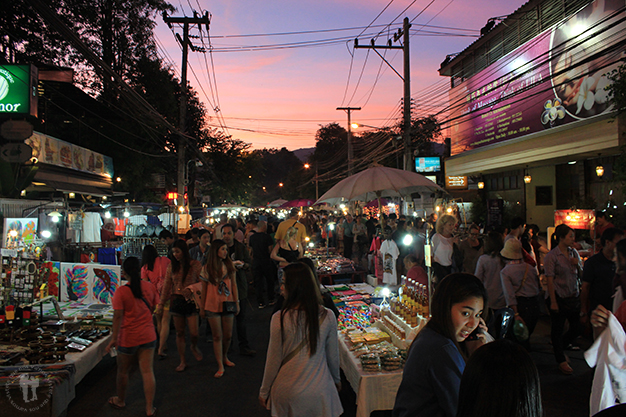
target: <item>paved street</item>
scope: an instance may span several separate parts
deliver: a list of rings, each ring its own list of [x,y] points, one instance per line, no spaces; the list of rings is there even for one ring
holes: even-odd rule
[[[222,379],[212,378],[216,368],[211,346],[202,336],[200,347],[205,356],[200,364],[189,356],[188,369],[182,373],[175,372],[174,368],[178,364],[173,333],[169,339],[169,356],[165,361],[155,361],[155,371],[157,382],[157,398],[155,402],[160,416],[171,416],[184,415],[189,417],[270,416],[258,404],[257,397],[262,377],[268,338],[271,310],[254,308],[250,316],[249,337],[258,354],[252,358],[233,353],[230,357],[236,364],[235,368],[227,370]],[[575,372],[574,376],[564,376],[557,370],[549,341],[549,323],[547,319],[540,322],[533,337],[533,357],[541,375],[543,401],[546,417],[588,417],[588,401],[593,373],[583,360],[583,351],[568,352]],[[67,417],[122,417],[144,415],[144,403],[140,376],[137,371],[131,376],[126,410],[114,410],[106,404],[108,397],[115,394],[115,362],[107,356],[77,387],[75,400],[70,404]],[[342,397],[346,417],[355,416],[355,394],[344,379]],[[391,412],[378,412],[371,415],[386,416]]]

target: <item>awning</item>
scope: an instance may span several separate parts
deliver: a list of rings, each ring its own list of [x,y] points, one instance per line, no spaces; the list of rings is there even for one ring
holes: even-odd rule
[[[88,195],[96,197],[110,196],[114,195],[112,191],[97,187],[78,183],[71,183],[49,180],[36,180],[31,186],[27,188],[27,191],[38,191],[42,192],[49,191],[71,192]]]

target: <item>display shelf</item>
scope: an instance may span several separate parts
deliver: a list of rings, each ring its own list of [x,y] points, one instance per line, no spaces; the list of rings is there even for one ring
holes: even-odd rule
[[[388,309],[381,310],[381,320],[377,320],[374,324],[378,327],[390,334],[393,344],[402,348],[408,348],[416,336],[427,323],[427,319],[421,316],[418,316],[418,322],[417,326],[413,327],[408,324],[400,317]],[[385,323],[385,317],[391,320],[399,328],[405,332],[405,338],[404,340],[400,337],[390,328],[391,326]]]

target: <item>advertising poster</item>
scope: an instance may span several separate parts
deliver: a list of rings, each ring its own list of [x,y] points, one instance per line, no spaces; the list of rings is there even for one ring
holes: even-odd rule
[[[3,248],[16,248],[21,246],[30,244],[37,235],[38,219],[36,218],[4,218],[4,225]]]
[[[32,156],[37,158],[39,162],[63,167],[112,178],[114,174],[112,158],[103,155],[79,146],[71,144],[47,135],[36,132],[23,142],[27,143],[33,150]]]
[[[450,91],[450,102],[453,108],[452,114],[451,153],[455,154],[605,114],[611,110],[605,87],[611,83],[606,76],[619,67],[625,55],[623,45],[626,35],[624,1],[610,0],[593,2],[576,14],[545,31],[480,72],[474,75]]]

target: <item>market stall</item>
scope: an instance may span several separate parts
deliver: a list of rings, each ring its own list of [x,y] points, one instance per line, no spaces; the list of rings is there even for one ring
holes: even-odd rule
[[[375,288],[367,284],[348,284],[327,286],[340,313],[338,319],[340,360],[340,366],[357,396],[357,417],[368,417],[372,411],[393,409],[396,394],[402,378],[402,370],[408,348],[411,342],[426,323],[427,310],[419,307],[412,297],[418,292],[407,285],[402,286],[398,296],[391,294],[388,288]]]
[[[366,281],[367,271],[355,264],[353,261],[324,248],[310,248],[304,256],[312,259],[317,269],[317,273],[321,283],[331,285],[340,282],[361,283]]]
[[[0,329],[0,386],[8,395],[0,397],[0,409],[9,410],[16,415],[28,415],[57,416],[62,415],[75,395],[75,387],[100,361],[110,340],[110,329],[113,311],[111,305],[72,303],[68,302],[59,304],[51,297],[52,302],[20,307],[10,311],[6,311]]]

